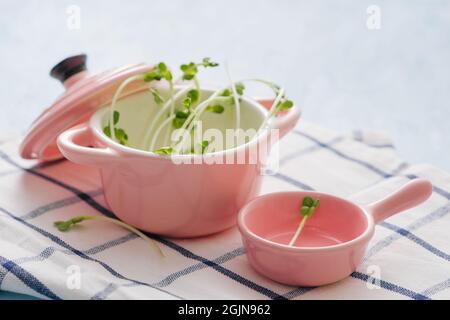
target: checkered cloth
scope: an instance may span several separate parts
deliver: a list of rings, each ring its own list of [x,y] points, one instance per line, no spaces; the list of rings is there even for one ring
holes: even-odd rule
[[[167,256],[162,259],[141,239],[121,228],[109,223],[92,221],[70,232],[62,233],[53,228],[53,222],[79,215],[111,215],[103,198],[99,176],[96,170],[64,161],[42,164],[21,160],[17,154],[19,140],[4,141],[0,146],[0,289],[51,299],[248,299],[437,299],[450,298],[450,216],[450,175],[429,165],[410,165],[398,157],[390,141],[378,134],[363,132],[342,136],[301,120],[299,127],[280,142],[280,169],[276,174],[265,176],[262,193],[286,190],[320,190],[366,203],[376,200],[416,177],[430,178],[434,185],[434,192],[429,200],[416,208],[394,216],[377,226],[363,263],[351,276],[337,283],[317,288],[290,287],[276,283],[257,274],[248,264],[238,231],[234,228],[212,236],[188,240],[177,240],[155,237]]]

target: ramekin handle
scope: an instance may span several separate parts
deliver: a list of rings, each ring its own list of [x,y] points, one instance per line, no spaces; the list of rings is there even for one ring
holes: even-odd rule
[[[380,200],[366,206],[366,208],[372,215],[376,224],[386,219],[395,214],[414,207],[420,204],[429,198],[432,193],[432,186],[431,182],[425,179],[414,179],[403,186],[398,190]]]
[[[274,117],[270,125],[271,129],[279,129],[279,138],[282,138],[295,127],[301,115],[301,111],[300,108],[294,105],[292,108],[276,117]],[[257,101],[267,109],[270,109],[274,101],[273,99],[257,99]]]
[[[57,140],[57,144],[62,154],[68,159],[79,164],[101,167],[105,165],[111,164],[112,161],[116,161],[120,158],[117,152],[108,147],[104,148],[90,147],[93,143],[93,138],[91,130],[86,123],[81,125],[71,128],[60,134]]]

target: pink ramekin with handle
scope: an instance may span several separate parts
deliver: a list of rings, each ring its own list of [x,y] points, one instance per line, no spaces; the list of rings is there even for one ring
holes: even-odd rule
[[[142,230],[170,237],[193,237],[211,234],[227,229],[236,224],[238,212],[242,206],[259,194],[262,179],[261,170],[264,162],[268,155],[271,143],[267,129],[249,142],[234,148],[210,154],[200,155],[182,155],[169,158],[121,145],[106,136],[102,129],[108,119],[108,107],[99,110],[93,115],[88,123],[67,130],[60,135],[57,141],[61,153],[68,159],[76,163],[98,168],[102,179],[105,198],[109,207],[121,220]],[[180,164],[177,160],[188,157],[194,160],[199,157],[213,158],[237,157],[255,148],[267,149],[266,153],[258,156],[257,161],[231,164],[206,162],[194,164]],[[285,114],[278,117],[270,124],[270,128],[279,130],[280,139],[294,127],[300,116],[300,109],[294,107]],[[258,102],[248,98],[242,98],[243,113],[247,108],[262,120],[267,112],[266,108],[269,101]],[[132,113],[132,109],[141,103],[131,103],[120,110],[126,126],[127,110]],[[147,116],[143,113],[136,112],[136,123]],[[131,123],[128,128],[132,133],[136,126]],[[210,90],[202,94],[211,94]]]
[[[256,271],[271,279],[284,284],[300,286],[318,286],[336,282],[350,275],[361,262],[368,244],[374,233],[376,224],[395,214],[418,205],[428,199],[432,192],[432,184],[422,178],[411,181],[392,194],[381,200],[366,206],[362,206],[338,197],[318,192],[284,192],[268,194],[255,198],[242,208],[239,215],[238,223],[248,260]],[[320,200],[320,205],[309,219],[294,246],[288,246],[301,220],[299,212],[301,201],[306,195]]]

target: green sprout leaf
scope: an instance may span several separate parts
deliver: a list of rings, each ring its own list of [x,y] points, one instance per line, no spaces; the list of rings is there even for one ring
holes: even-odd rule
[[[186,111],[182,111],[180,110],[175,113],[175,117],[172,122],[173,126],[177,129],[181,128],[187,119],[189,117],[190,113],[189,109],[186,109]]]
[[[183,119],[187,119],[189,117],[190,113],[189,111],[177,111],[175,114],[176,118]]]
[[[186,109],[190,109],[199,99],[200,95],[199,91],[195,89],[193,89],[189,91],[188,92],[185,99],[183,100],[183,104]]]
[[[196,64],[192,62],[190,63],[181,65],[180,68],[183,73],[183,79],[186,80],[190,80],[194,79],[194,78],[198,72],[197,64]]]
[[[164,79],[170,82],[173,78],[172,74],[164,62],[160,62],[153,70],[145,74],[144,73],[143,79],[145,82],[158,81]]]
[[[114,130],[116,138],[119,142],[121,144],[125,146],[128,140],[128,136],[122,128],[115,128]]]
[[[293,246],[297,240],[308,218],[312,215],[319,205],[320,204],[320,200],[319,199],[315,199],[315,200],[311,197],[310,196],[306,196],[305,198],[304,196],[300,209],[300,213],[303,217],[303,218],[300,223],[299,226],[290,242],[289,241],[289,246]]]
[[[118,128],[114,128],[114,130],[115,136],[118,142],[123,145],[126,145],[128,141],[128,136],[124,130],[125,129]],[[103,130],[104,134],[108,136],[110,138],[112,138],[110,126],[108,125],[103,128]]]
[[[215,113],[220,114],[224,112],[224,107],[221,105],[211,105],[207,107],[206,110],[207,111]]]
[[[118,111],[114,111],[113,116],[113,122],[115,126],[119,121],[120,117],[120,113]]]
[[[143,79],[144,79],[145,82],[158,81],[160,81],[162,78],[162,76],[158,71],[154,70],[155,71],[151,71],[145,74]]]
[[[154,153],[159,154],[157,155],[162,155],[166,156],[167,155],[171,155],[173,152],[173,148],[171,147],[163,147],[159,149],[154,151]]]
[[[106,125],[103,129],[104,134],[110,138],[111,138],[111,132],[109,124],[107,127]]]
[[[293,107],[294,104],[293,103],[291,100],[283,100],[285,101],[280,101],[276,108],[277,108],[277,112],[279,112],[287,110]]]
[[[172,121],[172,125],[177,129],[181,128],[185,122],[186,120],[187,119],[178,118],[174,118]]]
[[[319,199],[315,200],[308,196],[306,197],[304,197],[302,205],[300,211],[301,215],[305,216],[303,217],[307,217],[311,216],[314,211],[318,206],[320,202],[320,200]]]
[[[232,94],[230,89],[224,89],[220,95],[220,96],[224,97],[228,97],[232,95],[230,94]]]
[[[159,91],[155,88],[151,88],[150,91],[154,99],[154,100],[157,104],[161,104],[164,103],[164,98],[160,95]]]
[[[199,90],[195,89],[193,89],[189,91],[188,90],[187,97],[191,99],[191,103],[194,104],[197,102],[198,102],[200,95]]]
[[[209,141],[207,140],[203,140],[200,145],[201,145],[201,153],[204,154],[206,150],[209,145]]]
[[[205,67],[215,67],[219,66],[219,64],[215,62],[212,62],[210,58],[208,57],[204,57],[206,58],[203,58],[201,65]]]
[[[243,83],[239,82],[235,84],[235,88],[238,95],[242,96],[244,93],[245,87]]]
[[[217,67],[219,64],[215,62],[212,62],[210,58],[206,57],[204,57],[201,63],[197,63],[191,62],[187,64],[181,64],[180,69],[183,73],[182,79],[185,80],[191,80],[195,78],[198,72],[198,67],[201,66],[206,68],[211,67]]]
[[[56,221],[54,222],[54,226],[60,231],[64,232],[69,230],[74,226],[86,220],[90,220],[93,218],[90,216],[78,216],[71,219],[64,221]]]

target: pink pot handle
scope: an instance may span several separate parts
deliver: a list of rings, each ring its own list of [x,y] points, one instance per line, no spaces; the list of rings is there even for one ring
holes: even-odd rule
[[[378,223],[397,213],[414,207],[420,204],[429,198],[432,193],[432,184],[427,179],[414,179],[403,186],[398,190],[383,199],[366,206],[366,209],[372,214],[375,223]]]
[[[271,124],[271,128],[279,130],[279,137],[280,139],[293,129],[297,123],[301,115],[301,111],[300,108],[294,105],[293,107],[286,112],[274,118]],[[274,101],[273,99],[258,99],[257,101],[267,109],[271,107]]]
[[[67,130],[60,135],[57,140],[57,144],[62,154],[68,159],[79,164],[101,167],[107,164],[111,164],[112,161],[116,161],[120,158],[117,152],[116,152],[110,148],[102,148],[88,147],[93,144],[93,138],[91,130],[87,124],[82,124]]]

